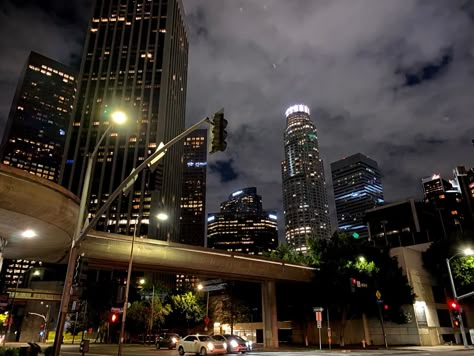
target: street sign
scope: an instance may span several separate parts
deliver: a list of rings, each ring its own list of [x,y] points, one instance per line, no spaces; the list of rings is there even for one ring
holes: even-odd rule
[[[110,311],[113,313],[123,313],[123,308],[113,307],[111,307]]]
[[[322,320],[317,320],[317,328],[320,329],[322,328]]]
[[[375,294],[377,299],[380,299],[382,295],[381,294],[379,290],[377,290]]]
[[[322,312],[318,311],[316,312],[315,313],[316,317],[316,321],[322,321]]]
[[[376,303],[377,302],[379,304],[383,304],[383,299],[377,299]]]
[[[320,307],[313,307],[313,312],[321,312],[325,309],[324,308]]]

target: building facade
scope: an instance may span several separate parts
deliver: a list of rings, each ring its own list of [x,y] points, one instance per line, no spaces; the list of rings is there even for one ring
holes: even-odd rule
[[[380,173],[377,162],[360,153],[351,156],[332,163],[331,164],[331,169],[338,225],[339,229],[346,232],[356,238],[360,237],[364,238],[368,238],[368,230],[367,225],[364,220],[366,210],[371,209],[379,205],[383,204],[384,200]]]
[[[437,217],[441,224],[441,230],[445,239],[451,234],[459,232],[462,232],[465,221],[465,211],[460,187],[452,184],[456,182],[443,179],[440,175],[435,174],[422,180],[424,195],[425,210],[430,210],[432,215]]]
[[[277,216],[275,211],[264,211],[262,208],[262,198],[258,195],[255,187],[250,187],[239,190],[231,194],[228,200],[222,203],[220,213],[208,214],[208,222],[207,237],[208,247],[218,249],[249,254],[258,255],[274,250],[278,245]]]
[[[0,151],[1,163],[27,171],[35,175],[49,180],[58,183],[67,130],[71,120],[71,114],[76,93],[76,76],[71,69],[60,63],[32,51],[28,58],[15,93],[5,130]]]
[[[206,195],[207,150],[207,129],[200,129],[193,132],[184,139],[183,182],[181,201],[180,235],[179,240],[180,243],[200,246],[204,246],[205,240],[205,217]]]
[[[115,0],[96,0],[90,20],[82,58],[77,102],[66,144],[62,184],[77,195],[81,193],[88,157],[111,122],[109,114],[118,109],[127,112],[128,122],[124,128],[113,127],[99,148],[93,176],[88,210],[92,216],[122,181],[149,156],[155,151],[161,142],[166,143],[184,130],[188,53],[188,45],[182,1],[178,0],[133,0],[126,2]],[[183,146],[178,144],[170,148],[155,170],[141,172],[129,195],[118,197],[95,227],[99,230],[131,235],[137,223],[138,235],[175,241],[179,238],[179,214],[182,180],[182,158]],[[166,223],[159,223],[155,215],[162,211],[170,217]]]
[[[320,154],[316,127],[311,120],[309,107],[302,105],[294,105],[286,110],[287,125],[284,132],[285,158],[282,162],[283,197],[285,221],[285,237],[288,245],[304,253],[308,248],[308,240],[331,238],[331,230],[325,176],[323,162]]]

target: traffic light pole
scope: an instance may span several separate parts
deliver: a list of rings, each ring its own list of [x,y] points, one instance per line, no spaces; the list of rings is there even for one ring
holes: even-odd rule
[[[158,149],[137,167],[116,189],[109,197],[102,207],[97,210],[94,217],[87,226],[83,226],[86,209],[94,159],[97,154],[100,144],[112,126],[105,131],[89,158],[83,185],[76,227],[74,235],[71,244],[66,274],[61,301],[54,342],[54,352],[53,356],[59,356],[63,335],[65,322],[69,304],[73,279],[75,263],[78,255],[78,247],[82,241],[86,238],[88,233],[96,224],[115,199],[121,194],[123,190],[131,181],[135,179],[141,171],[151,164],[170,147],[197,129],[206,122],[212,124],[212,122],[207,116],[186,130]]]
[[[459,316],[460,316],[459,320],[460,324],[460,330],[463,342],[464,347],[468,348],[467,336],[466,338],[465,331],[462,313],[463,313],[462,308],[459,304],[453,277],[450,265],[450,259],[448,258],[447,257],[446,262],[451,285],[454,299],[458,302],[459,310]]]

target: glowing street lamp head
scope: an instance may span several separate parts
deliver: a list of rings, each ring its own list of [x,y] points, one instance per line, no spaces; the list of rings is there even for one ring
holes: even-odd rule
[[[122,111],[116,111],[111,114],[111,118],[116,124],[120,125],[124,124],[127,120],[127,118],[126,114]]]
[[[363,256],[359,256],[358,259],[360,262],[365,262],[366,260],[367,259]]]
[[[474,250],[471,249],[471,248],[467,248],[463,250],[463,253],[467,256],[473,256],[474,254]]]
[[[162,212],[157,214],[157,219],[161,221],[164,221],[168,219],[168,215],[165,213]]]
[[[142,279],[139,280],[139,284],[141,285],[145,284],[146,280],[142,278]]]
[[[28,229],[24,231],[23,231],[21,235],[22,237],[27,238],[32,238],[37,236],[37,235],[34,230]]]
[[[200,282],[197,286],[198,291],[199,290],[202,290],[203,288],[203,286]]]

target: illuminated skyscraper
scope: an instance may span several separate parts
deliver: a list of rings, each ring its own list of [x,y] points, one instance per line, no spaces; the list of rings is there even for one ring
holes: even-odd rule
[[[110,123],[109,113],[116,109],[127,111],[129,122],[128,126],[119,129],[114,127],[99,149],[94,173],[88,210],[93,215],[121,182],[139,165],[156,150],[160,142],[167,142],[184,131],[188,53],[188,43],[185,28],[182,0],[96,0],[88,28],[81,66],[78,99],[71,128],[66,141],[66,156],[62,184],[77,194],[81,193],[88,156]],[[153,238],[178,240],[179,213],[182,181],[182,160],[183,145],[177,144],[170,148],[153,172],[145,171],[140,174],[130,194],[118,198],[107,211],[97,225],[97,229],[130,235],[137,220],[139,234]],[[165,211],[169,217],[166,223],[158,224],[156,216],[159,211]]]
[[[239,190],[231,194],[228,200],[221,204],[220,213],[208,214],[208,247],[213,248],[236,252],[259,255],[273,250],[278,246],[277,217],[276,213],[272,211],[264,211],[262,208],[262,198],[258,195],[255,187],[250,187]]]
[[[184,139],[184,158],[183,183],[181,199],[181,208],[180,235],[179,242],[185,244],[200,246],[204,246],[205,238],[205,222],[206,190],[207,152],[207,129],[200,129],[193,132]]]
[[[67,129],[70,123],[72,110],[76,92],[76,80],[73,71],[60,63],[31,51],[22,73],[13,101],[0,150],[1,163],[27,171],[35,175],[49,180],[58,183]]]
[[[308,248],[308,240],[331,238],[331,232],[326,185],[323,162],[320,155],[316,128],[310,118],[310,109],[304,105],[294,105],[286,110],[287,125],[284,132],[285,158],[282,162],[283,194],[285,221],[285,235],[287,243],[299,251],[305,252]]]
[[[349,157],[342,159],[331,164],[331,168],[335,202],[338,222],[338,228],[357,238],[361,237],[368,238],[368,228],[365,222],[365,216],[366,210],[374,208],[384,202],[381,180],[381,176],[378,167],[377,162],[360,153],[358,153]]]

